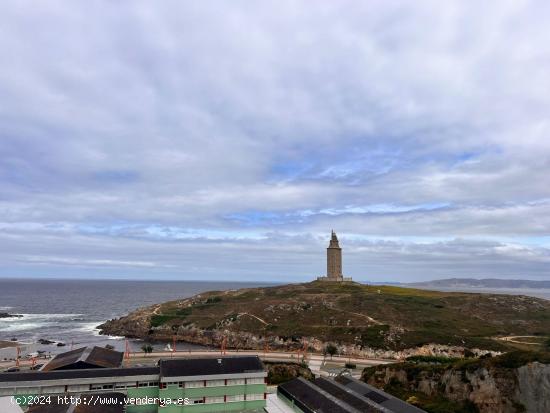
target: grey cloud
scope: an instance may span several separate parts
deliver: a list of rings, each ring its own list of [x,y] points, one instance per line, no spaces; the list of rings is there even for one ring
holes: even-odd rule
[[[265,274],[293,271],[276,260],[283,259],[303,275],[323,243],[307,241],[309,263],[299,250],[294,258],[274,247],[273,233],[316,238],[333,227],[341,232],[367,237],[406,237],[487,239],[505,246],[522,244],[527,237],[543,237],[550,232],[548,213],[550,157],[549,121],[550,52],[546,19],[549,5],[541,1],[460,2],[366,2],[284,1],[215,3],[170,1],[162,3],[101,1],[88,3],[7,1],[0,17],[0,239],[4,262],[16,264],[12,256],[42,257],[45,267],[60,258],[93,266],[101,260],[126,263],[138,261],[132,249],[150,246],[156,251],[148,262],[178,266],[183,241],[176,235],[186,231],[227,233],[218,240],[185,239],[185,248],[191,248],[186,267],[228,274],[224,268],[254,272],[253,263]],[[494,269],[485,257],[474,272],[494,275],[508,268],[538,277],[545,273],[547,262],[529,259],[530,246],[527,251],[494,255]],[[408,247],[434,279],[463,264],[464,256],[450,254],[445,245],[432,242],[432,250]],[[399,277],[419,277],[394,264],[404,248],[398,243],[380,252],[378,270]],[[345,211],[384,204],[403,209],[410,205],[445,204],[446,208],[388,213],[321,213],[326,209]],[[277,223],[259,222],[250,226],[226,217],[253,211],[287,217]],[[162,242],[146,228],[175,228]],[[448,268],[430,266],[429,256],[436,262],[439,253],[447,254]],[[250,257],[250,249],[239,250],[248,236],[257,258]],[[41,245],[54,238],[65,250]],[[9,245],[21,236],[37,240]],[[296,219],[302,211],[313,211],[312,216]],[[82,232],[85,227],[97,227],[97,234]],[[178,273],[170,267],[164,269],[166,276]],[[101,249],[100,243],[106,242],[113,248]],[[215,252],[205,247],[217,242]]]

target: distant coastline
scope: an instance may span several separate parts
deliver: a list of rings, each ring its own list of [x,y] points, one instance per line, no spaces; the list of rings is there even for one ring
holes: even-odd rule
[[[531,280],[509,279],[501,279],[487,278],[483,279],[467,278],[450,278],[448,279],[442,279],[423,282],[408,283],[406,284],[414,287],[425,286],[431,286],[455,288],[455,287],[466,288],[495,288],[518,289],[550,289],[550,280]]]
[[[530,296],[550,300],[550,281],[526,280],[484,279],[475,279],[471,278],[465,279],[452,278],[422,282],[402,284],[399,285],[406,287],[453,292],[480,293],[486,293]]]

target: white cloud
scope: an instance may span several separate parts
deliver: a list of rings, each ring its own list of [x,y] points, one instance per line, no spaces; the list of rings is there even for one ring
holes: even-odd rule
[[[273,275],[279,271],[305,273],[308,265],[299,249],[281,255],[271,234],[292,238],[303,234],[310,258],[317,256],[321,243],[316,237],[333,227],[344,234],[378,240],[383,246],[379,271],[395,278],[417,277],[395,262],[404,258],[402,243],[414,238],[464,239],[485,258],[478,239],[496,243],[492,268],[485,259],[473,260],[464,273],[545,277],[546,262],[532,258],[532,244],[525,241],[549,234],[550,121],[550,45],[546,15],[550,6],[543,1],[441,2],[323,1],[216,2],[104,2],[86,3],[7,1],[0,16],[0,235],[7,272],[36,273],[36,264],[26,272],[15,256],[62,258],[95,268],[101,262],[149,262],[226,274],[225,268]],[[423,273],[438,278],[450,268],[462,268],[464,256],[449,254],[446,244],[431,242],[431,249],[406,247],[410,254],[418,254]],[[448,267],[436,267],[439,252],[446,254]],[[194,253],[180,262],[182,243]],[[549,244],[541,240],[535,248],[543,257]],[[257,260],[239,247],[253,244]],[[35,237],[37,241],[11,243]],[[136,261],[134,248],[143,256]],[[166,267],[166,276],[177,274]],[[295,266],[277,263],[279,258]],[[100,248],[103,241],[113,248]],[[59,247],[47,244],[53,238]]]

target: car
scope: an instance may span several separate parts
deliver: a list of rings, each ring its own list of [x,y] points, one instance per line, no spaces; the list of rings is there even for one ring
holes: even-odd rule
[[[17,367],[13,367],[9,368],[3,371],[8,373],[13,372],[18,372],[21,370]]]
[[[43,364],[37,364],[31,367],[31,370],[38,370],[45,364],[41,363]]]

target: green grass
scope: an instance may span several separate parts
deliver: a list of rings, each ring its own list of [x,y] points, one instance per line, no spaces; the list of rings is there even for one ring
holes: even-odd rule
[[[192,314],[193,309],[189,307],[178,309],[172,309],[169,313],[155,314],[151,317],[151,327],[159,327],[166,324],[171,323],[175,321],[182,321],[188,316]]]
[[[374,348],[379,348],[384,347],[384,338],[391,326],[387,325],[377,325],[375,326],[369,327],[362,330],[360,337],[362,345]]]
[[[325,342],[334,342],[338,344],[354,344],[365,347],[393,350],[398,350],[434,343],[502,351],[509,350],[515,346],[492,338],[497,336],[512,335],[541,335],[550,330],[550,302],[543,300],[512,296],[443,292],[422,290],[392,286],[373,286],[354,283],[334,283],[313,282],[309,283],[223,292],[217,291],[202,294],[188,299],[163,303],[158,314],[151,316],[151,327],[155,327],[154,334],[164,325],[169,328],[183,325],[212,330],[223,324],[223,329],[235,332],[249,332],[256,335],[289,338],[314,337]]]
[[[151,326],[154,327],[158,327],[163,325],[170,321],[172,321],[179,318],[175,315],[153,315],[151,318]]]

